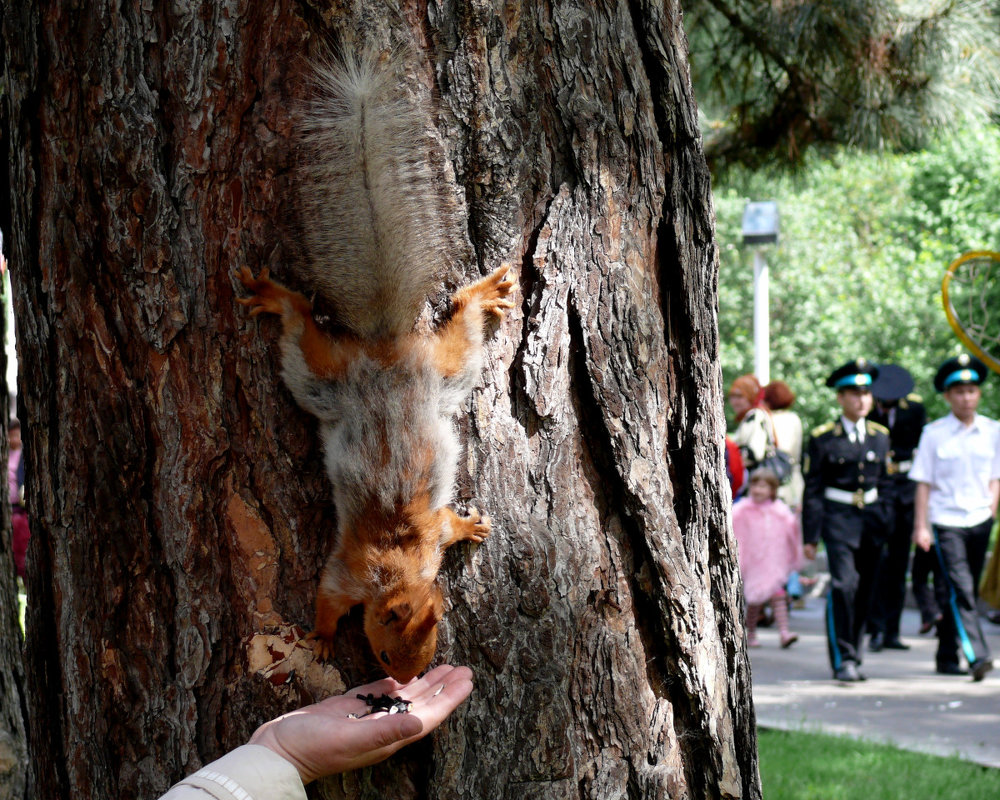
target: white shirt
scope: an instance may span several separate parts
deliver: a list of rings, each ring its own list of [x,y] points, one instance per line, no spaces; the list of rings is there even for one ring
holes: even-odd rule
[[[865,437],[864,428],[865,422],[865,418],[859,418],[857,422],[853,422],[844,416],[841,416],[841,424],[851,443],[858,442],[863,442]]]
[[[909,476],[911,480],[929,484],[928,521],[932,524],[955,527],[970,527],[986,521],[991,515],[990,480],[1000,479],[1000,422],[977,414],[971,425],[966,426],[952,413],[927,425],[923,431]]]
[[[298,772],[292,764],[268,748],[247,744],[234,750],[172,787],[160,800],[306,800],[306,793]]]

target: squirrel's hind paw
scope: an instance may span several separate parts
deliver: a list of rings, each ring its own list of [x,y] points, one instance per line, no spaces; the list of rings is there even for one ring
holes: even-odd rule
[[[453,303],[456,309],[461,309],[470,303],[476,303],[483,313],[490,313],[501,319],[505,312],[515,307],[514,303],[506,298],[514,286],[514,280],[506,277],[511,271],[511,266],[504,264],[490,275],[475,282],[458,291],[453,298]]]
[[[311,307],[307,299],[299,293],[292,291],[269,278],[269,268],[264,268],[256,279],[248,267],[244,266],[238,271],[237,276],[244,287],[253,293],[249,298],[236,298],[239,303],[250,308],[250,315],[255,316],[262,313],[269,313],[282,316],[289,310],[302,314],[310,313]]]
[[[514,302],[507,298],[514,285],[514,279],[507,276],[513,274],[510,265],[505,264],[474,286],[480,287],[480,304],[484,312],[492,314],[501,319],[505,312],[515,307]]]

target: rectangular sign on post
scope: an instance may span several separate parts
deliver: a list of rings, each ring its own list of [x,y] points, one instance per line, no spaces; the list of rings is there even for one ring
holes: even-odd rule
[[[778,240],[779,232],[779,221],[778,204],[774,201],[761,201],[757,202],[748,202],[743,213],[742,224],[742,229],[745,245],[775,244]]]

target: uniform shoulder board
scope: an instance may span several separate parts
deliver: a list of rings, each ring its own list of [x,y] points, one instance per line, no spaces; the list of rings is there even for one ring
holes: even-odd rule
[[[873,432],[882,433],[888,436],[890,432],[888,428],[878,423],[866,419],[868,430],[869,432]]]
[[[919,403],[923,402],[922,396],[916,393],[911,393],[906,396],[906,400],[912,403],[914,402]]]
[[[810,436],[815,437],[822,435],[834,429],[836,423],[831,421],[818,426],[811,431]]]

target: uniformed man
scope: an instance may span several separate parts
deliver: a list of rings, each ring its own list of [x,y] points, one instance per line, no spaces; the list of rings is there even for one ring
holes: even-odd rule
[[[894,364],[880,364],[878,376],[870,388],[876,403],[868,419],[889,429],[890,447],[888,470],[891,476],[891,494],[885,501],[891,512],[890,528],[885,532],[885,543],[877,569],[868,626],[870,651],[877,652],[883,649],[906,650],[910,648],[900,638],[900,620],[904,604],[912,538],[915,485],[909,478],[913,456],[926,420],[926,412],[920,397],[912,392],[915,382],[907,369]],[[925,551],[918,549],[914,559],[914,592],[918,599],[923,621],[933,623],[939,613],[931,591],[927,586],[927,577],[935,562]],[[916,577],[923,576],[918,587]]]
[[[806,556],[813,559],[819,539],[825,544],[831,581],[826,612],[829,657],[835,679],[845,682],[865,680],[858,668],[862,660],[860,641],[865,627],[874,575],[882,545],[887,516],[884,494],[889,486],[888,464],[889,444],[888,430],[867,419],[873,403],[870,385],[878,373],[877,367],[864,359],[855,359],[834,370],[825,384],[837,390],[836,398],[842,412],[838,420],[819,427],[812,432],[805,462],[805,485],[802,520]]]
[[[964,656],[973,680],[980,681],[993,667],[989,648],[982,631],[977,610],[978,586],[1000,497],[1000,423],[976,413],[981,396],[980,386],[987,376],[987,368],[980,360],[965,354],[942,363],[933,382],[951,408],[951,413],[925,427],[910,477],[916,484],[914,542],[925,551],[933,546],[943,569],[945,593],[938,591],[944,614],[938,626],[937,672],[945,674],[966,674],[959,661],[959,652]]]

